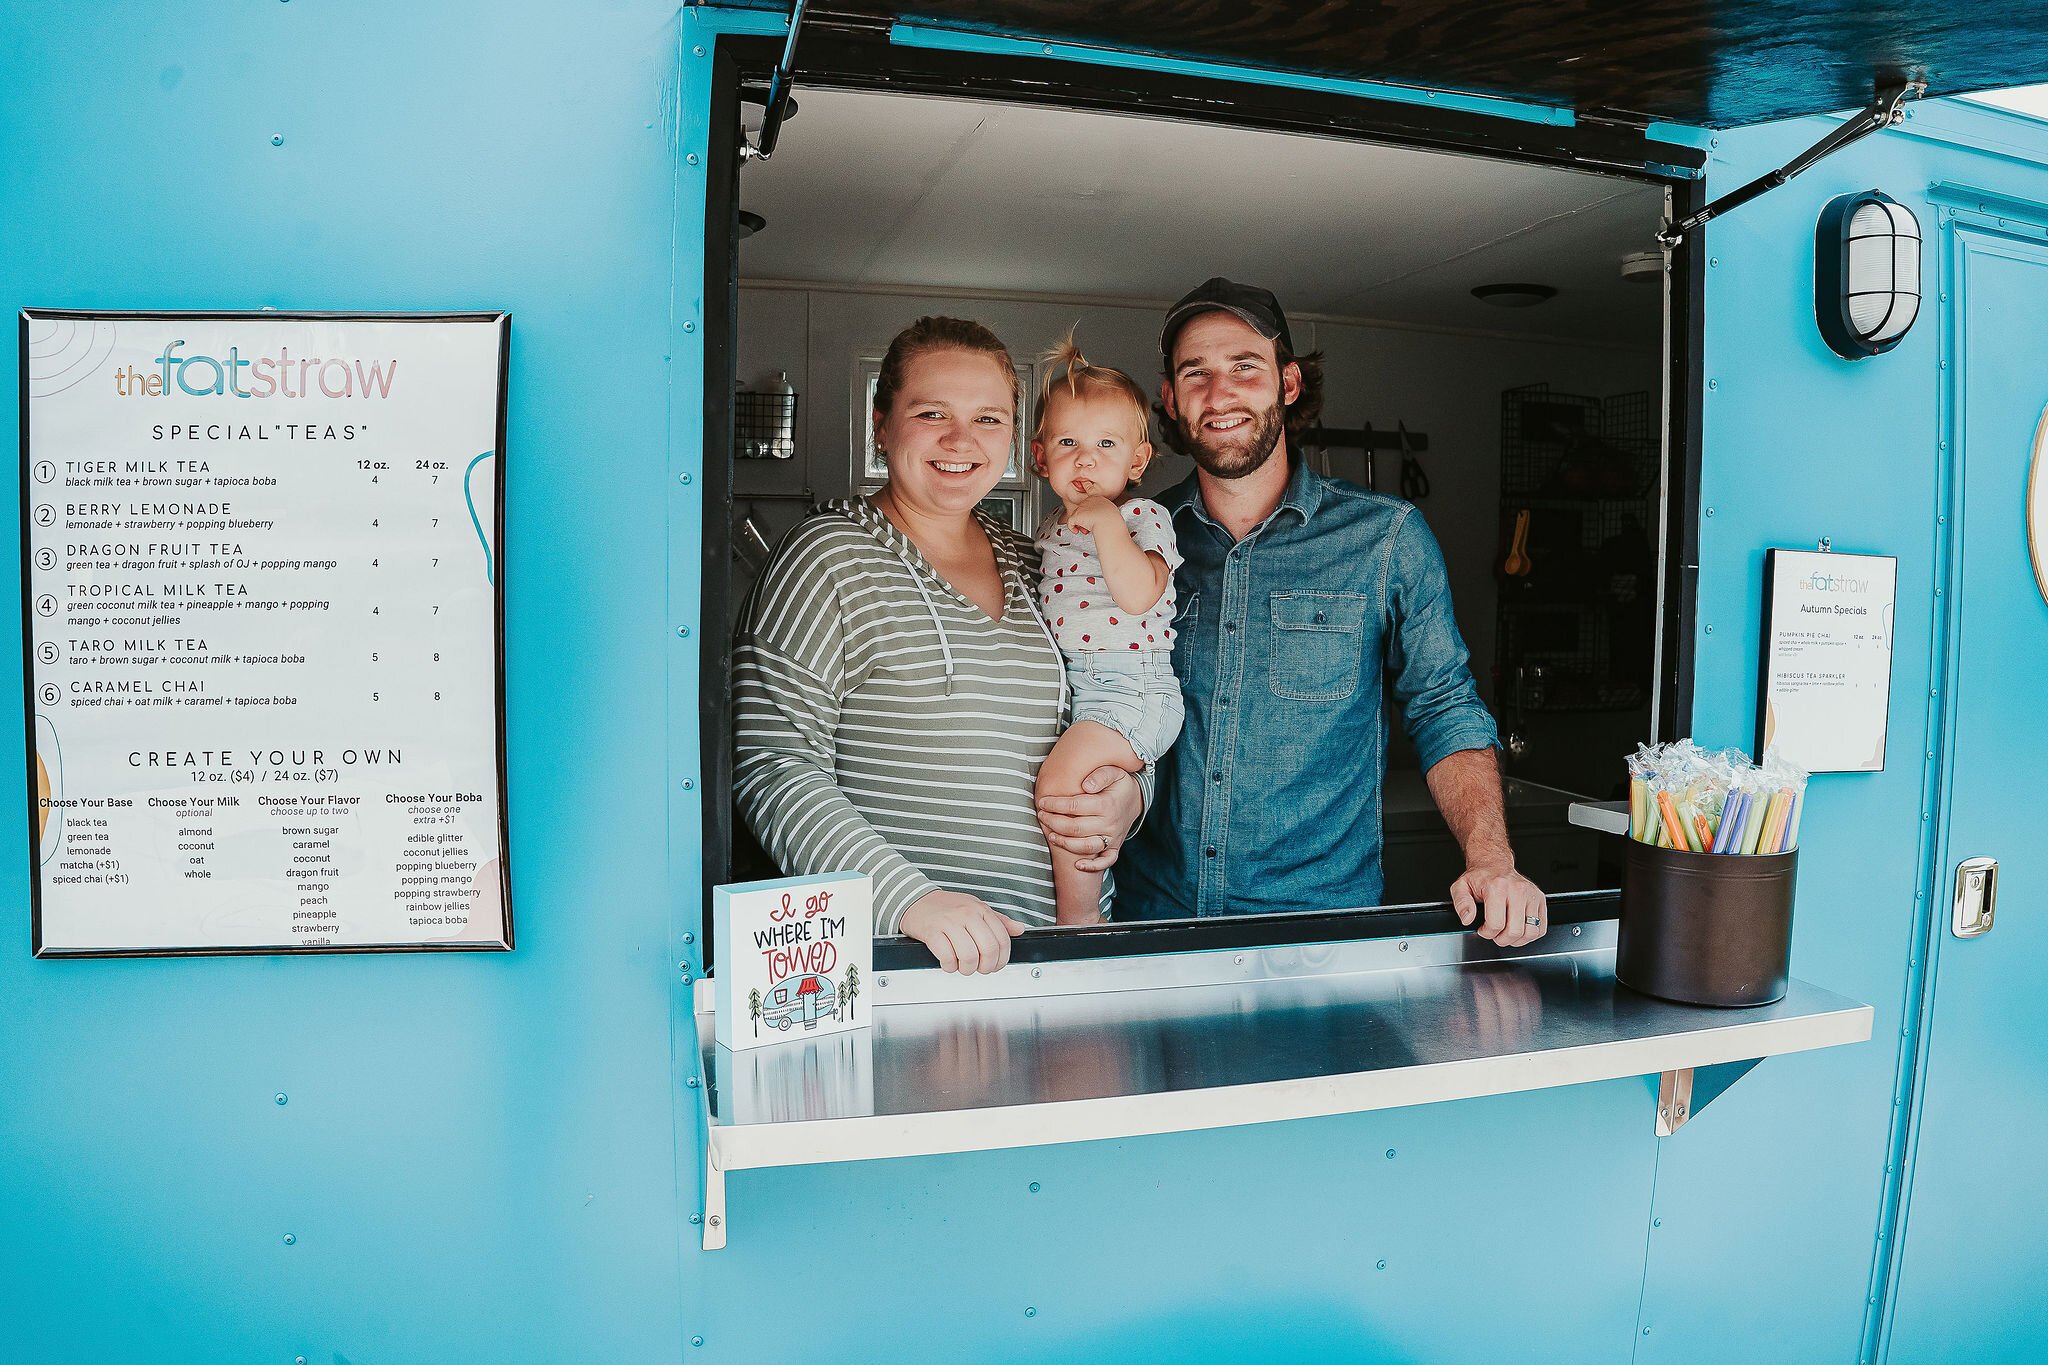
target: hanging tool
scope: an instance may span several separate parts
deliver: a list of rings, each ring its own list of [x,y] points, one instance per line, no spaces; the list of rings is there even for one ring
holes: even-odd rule
[[[1431,489],[1430,480],[1417,459],[1404,423],[1397,423],[1397,432],[1400,444],[1401,458],[1399,477],[1400,495],[1410,501],[1416,501],[1428,497]]]

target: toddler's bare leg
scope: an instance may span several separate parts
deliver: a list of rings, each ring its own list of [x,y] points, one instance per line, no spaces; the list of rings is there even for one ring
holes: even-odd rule
[[[1099,767],[1114,766],[1137,774],[1144,766],[1123,734],[1100,723],[1085,720],[1074,723],[1059,740],[1043,764],[1035,786],[1038,797],[1080,795],[1082,779]],[[1081,856],[1055,846],[1051,849],[1058,924],[1093,924],[1100,920],[1101,872],[1083,872],[1075,866]]]

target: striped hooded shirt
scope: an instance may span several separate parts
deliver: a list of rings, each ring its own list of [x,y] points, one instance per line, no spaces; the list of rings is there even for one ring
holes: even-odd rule
[[[877,934],[896,934],[903,911],[934,888],[970,893],[1019,922],[1040,926],[1055,921],[1050,855],[1032,808],[1037,770],[1063,729],[1067,702],[1063,661],[1035,608],[1036,553],[1028,540],[980,514],[1006,591],[1003,617],[995,621],[955,590],[868,498],[828,503],[788,533],[743,607],[735,644],[735,794],[741,813],[779,867],[792,876],[852,869],[874,878]]]

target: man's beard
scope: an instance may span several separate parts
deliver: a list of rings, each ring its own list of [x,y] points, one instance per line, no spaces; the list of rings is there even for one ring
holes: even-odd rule
[[[1205,431],[1197,427],[1183,414],[1179,421],[1181,433],[1197,465],[1205,472],[1219,479],[1235,479],[1247,476],[1262,467],[1278,444],[1285,425],[1285,406],[1277,403],[1267,410],[1250,414],[1252,421],[1248,426],[1238,428],[1227,435]]]

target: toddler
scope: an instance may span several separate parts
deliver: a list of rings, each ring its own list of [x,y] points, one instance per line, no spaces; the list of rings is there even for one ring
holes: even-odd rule
[[[1065,659],[1073,702],[1071,724],[1045,760],[1037,780],[1038,797],[1079,795],[1083,777],[1103,765],[1140,773],[1158,761],[1177,737],[1184,717],[1181,693],[1171,662],[1175,608],[1173,573],[1180,562],[1170,515],[1158,502],[1124,495],[1152,459],[1146,395],[1120,370],[1091,364],[1069,338],[1047,355],[1031,446],[1035,468],[1063,504],[1041,524],[1036,539],[1041,555],[1040,603],[1047,626]],[[1083,924],[1099,921],[1102,873],[1081,871],[1076,865],[1083,855],[1052,849],[1058,923]]]

